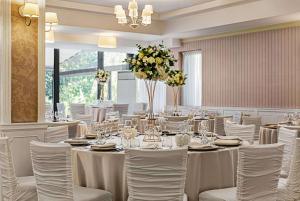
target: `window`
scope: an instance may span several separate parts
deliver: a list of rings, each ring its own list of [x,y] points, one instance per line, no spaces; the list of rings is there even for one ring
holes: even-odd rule
[[[166,104],[166,84],[163,82],[158,81],[156,87],[155,94],[153,102],[153,109],[155,113],[158,113],[163,111]],[[146,86],[144,80],[139,79],[135,79],[137,80],[137,85],[136,95],[137,93],[136,102],[139,103],[148,103],[148,96]]]
[[[183,53],[183,70],[186,75],[187,73],[187,79],[186,84],[183,88],[182,99],[182,104],[188,106],[201,106],[202,102],[202,55],[200,51],[195,51],[191,52],[187,52]]]
[[[62,49],[59,50],[59,79],[53,80],[54,68],[54,48],[46,48],[46,104],[52,107],[54,94],[54,82],[59,83],[59,102],[64,103],[68,110],[70,103],[84,103],[88,105],[96,103],[97,97],[98,85],[94,78],[98,68],[102,67],[111,72],[111,78],[108,84],[106,84],[104,91],[105,97],[115,102],[117,98],[117,71],[121,69],[123,62],[127,55],[126,53],[110,52],[100,52],[93,50]]]

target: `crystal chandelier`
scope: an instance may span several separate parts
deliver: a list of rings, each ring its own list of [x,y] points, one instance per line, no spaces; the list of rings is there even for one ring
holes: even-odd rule
[[[119,24],[129,24],[130,27],[134,29],[138,27],[140,24],[144,26],[150,25],[151,23],[151,16],[153,13],[153,9],[152,5],[145,5],[145,6],[142,12],[141,17],[139,17],[138,9],[138,5],[136,1],[137,0],[133,0],[129,2],[128,7],[128,14],[130,19],[127,19],[127,17],[125,11],[122,6],[123,5],[116,5],[114,10],[114,14],[115,14]]]

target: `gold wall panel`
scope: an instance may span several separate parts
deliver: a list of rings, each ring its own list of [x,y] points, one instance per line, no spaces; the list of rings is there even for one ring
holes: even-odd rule
[[[31,26],[26,26],[24,21],[25,19],[19,15],[18,10],[20,5],[12,4],[12,73],[12,95],[11,100],[12,110],[12,122],[15,123],[36,122],[38,114],[38,24],[37,20],[33,20]]]

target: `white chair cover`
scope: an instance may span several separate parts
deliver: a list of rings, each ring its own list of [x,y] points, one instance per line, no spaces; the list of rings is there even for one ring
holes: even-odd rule
[[[254,140],[259,140],[259,133],[262,122],[261,124],[261,119],[260,115],[259,117],[243,116],[242,117],[242,124],[245,125],[253,125],[254,123],[255,127],[255,133]]]
[[[199,194],[199,201],[276,201],[277,197],[277,188],[278,182],[281,166],[283,154],[284,145],[280,144],[273,144],[269,145],[255,145],[240,147],[239,152],[238,160],[237,181],[237,188],[229,188],[207,191]]]
[[[92,115],[92,121],[95,122],[99,122],[99,110],[101,109],[94,107],[91,109]]]
[[[226,135],[225,132],[224,125],[225,121],[230,120],[234,117],[231,116],[217,116],[216,118],[215,116],[214,127],[214,133],[216,133],[216,134],[225,136]]]
[[[278,182],[282,161],[284,146],[283,144],[274,144],[270,145],[257,145],[242,147],[239,149],[237,181],[237,201],[275,201],[277,197],[277,188]]]
[[[182,201],[184,196],[184,191],[186,175],[187,155],[187,149],[179,149],[177,150],[165,150],[161,151],[141,150],[126,150],[125,164],[127,171],[127,177],[129,197],[127,201]]]
[[[75,103],[71,103],[70,105],[70,109],[71,115],[74,120],[78,120],[86,122],[89,126],[90,125],[93,117],[92,116],[91,114],[86,114],[86,109],[85,104],[76,103],[75,105]]]
[[[73,187],[71,165],[71,149],[70,145],[66,144],[47,144],[39,142],[31,142],[30,145],[31,152],[32,162],[34,173],[36,180],[38,193],[38,197],[39,201],[73,201]]]
[[[98,122],[100,122],[100,123],[104,121],[106,117],[107,109],[108,108],[100,108],[99,111],[99,118]]]
[[[243,140],[245,140],[252,144],[254,140],[255,130],[255,125],[241,125],[234,123],[230,122],[226,122],[225,125],[225,132],[227,136],[237,136]]]
[[[286,177],[289,175],[289,171],[292,157],[294,152],[295,143],[297,136],[298,133],[297,130],[293,130],[281,127],[282,128],[279,128],[278,142],[280,143],[284,143],[285,144],[283,160],[281,174],[282,177]]]
[[[297,138],[296,141],[296,145],[295,145],[293,158],[291,163],[289,175],[287,181],[281,183],[284,183],[282,187],[280,188],[279,189],[278,201],[291,201],[300,200],[300,138]],[[285,180],[287,179],[282,179]]]
[[[120,116],[128,114],[128,110],[129,104],[113,104],[113,110],[115,111],[119,111]]]
[[[111,195],[101,190],[76,187],[74,189],[79,191],[72,192],[74,188],[72,179],[71,156],[71,145],[60,143],[62,144],[46,143],[32,141],[30,145],[34,174],[36,179],[38,196],[39,201],[72,201],[76,200],[81,201],[94,201],[96,200],[111,201]],[[83,191],[85,189],[88,191]]]
[[[69,135],[68,126],[56,126],[54,127],[48,127],[46,132],[45,135],[45,142],[50,143],[57,143],[65,140],[69,138]]]
[[[1,195],[0,200],[5,201],[37,201],[37,194],[36,190],[35,185],[25,185],[20,182],[19,181],[15,174],[15,170],[14,168],[12,156],[9,143],[9,139],[6,137],[0,137],[0,167],[1,181],[0,181],[2,194]],[[26,177],[22,177],[24,181]]]

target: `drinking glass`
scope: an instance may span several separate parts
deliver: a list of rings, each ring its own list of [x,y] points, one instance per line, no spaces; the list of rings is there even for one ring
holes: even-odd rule
[[[99,128],[97,128],[97,141],[96,142],[97,144],[101,144],[101,145],[106,143],[106,140],[104,134],[105,136],[105,129],[101,127]]]
[[[125,126],[132,126],[132,121],[130,120],[125,120]]]
[[[136,118],[132,118],[131,122],[133,127],[133,128],[137,128],[138,124],[138,119]]]

